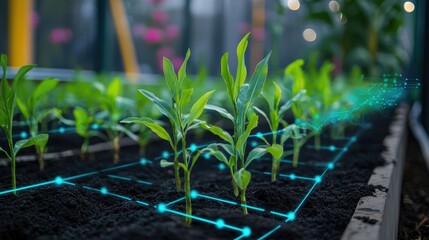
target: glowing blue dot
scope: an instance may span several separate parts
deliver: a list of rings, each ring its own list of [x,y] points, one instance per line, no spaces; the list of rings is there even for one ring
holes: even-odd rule
[[[193,152],[197,150],[197,145],[195,144],[191,144],[189,148],[190,151]]]
[[[330,145],[329,148],[330,151],[335,151],[336,149],[337,148],[333,145]]]
[[[160,203],[158,206],[158,210],[160,213],[164,213],[166,210],[167,209],[165,204]]]
[[[322,179],[321,176],[316,176],[314,179],[314,180],[316,183],[320,183]]]
[[[257,142],[256,141],[252,141],[251,144],[252,147],[256,147],[257,146]]]
[[[20,137],[24,139],[25,138],[27,138],[27,133],[24,131],[20,133]]]
[[[356,142],[357,141],[357,137],[352,137],[351,140],[352,142]]]
[[[225,225],[225,223],[223,219],[218,219],[216,222],[216,226],[218,229],[222,229]]]
[[[225,165],[223,163],[219,163],[218,168],[220,169],[218,170],[222,170],[221,171],[225,169]]]
[[[65,128],[64,127],[60,127],[59,129],[59,133],[64,134],[65,132]]]
[[[164,158],[168,158],[170,154],[166,151],[163,151],[162,156]]]
[[[287,221],[294,221],[295,219],[295,213],[293,212],[289,212],[287,215],[287,219],[288,217]]]
[[[198,197],[198,192],[196,190],[192,190],[190,194],[191,198],[194,199]]]
[[[209,160],[211,156],[210,153],[205,153],[204,156],[204,158],[208,160],[208,158]]]
[[[99,125],[95,123],[93,124],[92,124],[91,128],[95,130],[99,129]]]
[[[348,151],[348,147],[346,147],[342,150],[345,152]]]
[[[292,173],[292,174],[289,175],[289,177],[291,180],[295,180],[296,179],[296,175]]]
[[[58,175],[55,179],[55,183],[58,185],[60,185],[64,182],[62,178],[59,176]]]
[[[334,167],[334,163],[329,163],[328,165],[328,169],[333,169]]]
[[[108,191],[106,187],[102,187],[100,190],[101,194],[105,195],[109,192]]]
[[[249,227],[245,227],[242,229],[242,233],[243,237],[249,237],[251,234],[251,229]]]
[[[300,119],[296,119],[295,122],[295,124],[299,125],[301,122],[301,120]]]
[[[140,164],[142,165],[146,165],[147,163],[147,159],[143,158],[140,159]]]
[[[257,132],[256,135],[257,138],[262,138],[263,136],[264,135],[260,132]]]

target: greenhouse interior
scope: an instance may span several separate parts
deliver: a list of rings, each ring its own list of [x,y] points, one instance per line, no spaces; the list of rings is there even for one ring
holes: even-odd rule
[[[421,0],[51,0],[0,0],[0,59],[2,76],[0,85],[0,239],[259,239],[366,239],[429,239],[429,2]]]

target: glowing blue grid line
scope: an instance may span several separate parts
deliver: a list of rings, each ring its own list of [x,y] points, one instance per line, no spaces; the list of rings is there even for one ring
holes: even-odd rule
[[[108,177],[111,178],[122,180],[129,181],[133,180],[132,179],[128,177],[124,177],[115,175],[110,175],[109,173]]]
[[[208,199],[217,201],[233,205],[237,205],[237,203],[232,201],[227,200],[219,198],[206,195],[198,193],[197,192],[197,196]]]
[[[35,184],[22,187],[16,188],[14,191],[13,189],[7,190],[0,192],[0,195],[2,195],[10,193],[17,192],[29,189],[35,188],[52,184],[56,183],[55,182],[54,180],[51,181],[43,182]]]
[[[265,239],[276,231],[281,228],[281,225],[280,224],[278,225],[274,228],[259,238],[258,239],[258,240],[262,240]]]
[[[169,203],[165,204],[165,206],[168,206],[176,203],[181,201],[185,200],[186,197],[182,197],[180,198],[175,200]]]

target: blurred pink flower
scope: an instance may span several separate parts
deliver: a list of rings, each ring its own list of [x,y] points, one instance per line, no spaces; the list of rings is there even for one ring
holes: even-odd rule
[[[145,35],[145,25],[141,23],[136,23],[133,27],[133,33],[135,36],[143,39]]]
[[[171,60],[171,61],[173,64],[175,72],[178,72],[184,60],[182,59],[184,58],[179,57],[175,56],[177,57],[173,57]]]
[[[178,26],[173,24],[171,25],[169,25],[166,29],[166,36],[168,40],[175,40],[179,37],[180,33],[180,30]]]
[[[163,41],[164,35],[163,31],[161,29],[153,27],[148,27],[150,28],[146,28],[143,38],[144,40],[145,41],[150,44],[157,44]]]
[[[160,4],[164,2],[164,0],[146,0],[148,3],[153,4]]]
[[[37,13],[38,12],[33,11],[31,12],[30,25],[33,29],[37,27],[40,21],[40,19]]]
[[[50,39],[51,43],[56,45],[61,44],[68,43],[72,39],[73,35],[72,31],[70,29],[66,28],[54,28],[50,33]]]
[[[254,39],[260,41],[264,41],[265,37],[265,29],[262,27],[254,27],[252,30],[252,35]]]
[[[161,25],[165,24],[168,20],[168,16],[166,12],[164,10],[160,9],[154,9],[156,10],[152,11],[151,17],[154,22]]]

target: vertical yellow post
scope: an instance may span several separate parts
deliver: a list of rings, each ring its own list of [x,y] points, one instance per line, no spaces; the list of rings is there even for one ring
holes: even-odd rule
[[[9,21],[8,25],[9,31],[8,37],[9,55],[9,64],[16,67],[31,63],[32,62],[33,46],[33,31],[31,25],[31,17],[33,4],[32,0],[9,0]]]
[[[252,29],[256,29],[256,28],[265,30],[265,0],[253,0],[252,7]],[[264,40],[260,40],[256,39],[253,35],[251,43],[251,69],[254,69],[259,61],[262,60],[263,56],[264,48]]]
[[[116,31],[115,31],[119,42],[120,50],[122,57],[125,70],[127,77],[131,79],[135,79],[139,71],[134,45],[131,34],[126,14],[126,11],[122,0],[110,0],[110,6]]]

